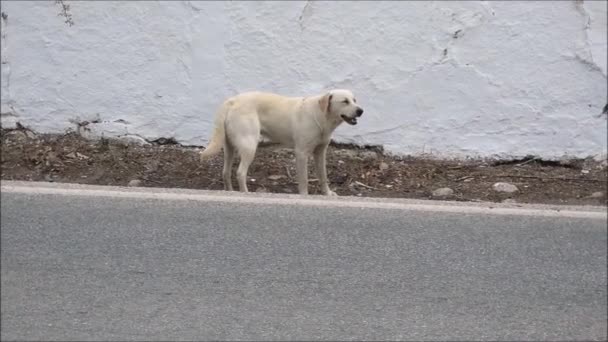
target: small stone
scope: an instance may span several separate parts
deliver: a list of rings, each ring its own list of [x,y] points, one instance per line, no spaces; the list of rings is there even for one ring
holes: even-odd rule
[[[263,188],[259,188],[254,192],[259,193],[266,193],[268,192],[267,189]]]
[[[115,142],[121,144],[122,146],[126,146],[130,144],[133,144],[145,146],[152,145],[152,144],[143,138],[135,135],[123,135],[125,136],[120,136],[115,139]],[[102,139],[106,141],[108,140],[106,139]]]
[[[501,202],[503,203],[508,204],[514,204],[518,202],[514,199],[508,198],[509,199],[505,199]]]
[[[344,164],[344,161],[340,160],[336,161],[339,163],[337,164]]]
[[[293,193],[293,190],[289,188],[285,188],[284,187],[283,192],[288,193]]]
[[[30,139],[36,139],[36,134],[34,132],[27,130],[25,132],[25,136]]]
[[[605,194],[601,191],[596,192],[593,193],[588,197],[593,198],[602,198],[604,195]]]
[[[498,192],[512,193],[518,191],[518,188],[514,185],[509,183],[503,182],[498,182],[493,185],[493,189]]]
[[[582,167],[581,167],[584,171],[588,171],[584,173],[586,173],[590,170],[595,166],[597,162],[592,158],[586,158],[583,162]]]
[[[382,171],[386,170],[390,167],[389,166],[386,162],[381,162],[379,166],[379,169]]]
[[[57,162],[57,154],[55,152],[51,151],[46,156],[46,160],[48,164],[46,165],[48,166],[52,163]]]
[[[275,153],[280,156],[290,156],[293,154],[293,150],[286,148],[278,148],[274,150],[274,154]]]
[[[282,175],[271,175],[267,177],[269,178],[267,179],[275,181],[281,179],[286,178],[286,176]]]
[[[23,131],[19,130],[13,130],[9,132],[8,131],[7,136],[16,141],[20,141],[24,140],[27,136],[26,135]]]
[[[357,157],[356,152],[357,151],[346,149],[335,150],[334,154],[343,158],[350,159],[354,159]]]
[[[576,164],[576,160],[575,159],[571,159],[565,158],[558,161],[558,164],[565,167],[571,167],[575,165]]]
[[[76,156],[81,159],[89,159],[89,157],[85,155],[78,152],[76,152]]]
[[[137,179],[132,179],[134,180],[129,181],[128,186],[131,187],[139,187],[141,184],[141,180]]]
[[[451,188],[447,188],[447,187],[445,188],[440,188],[433,191],[432,194],[435,197],[445,197],[450,196],[454,194],[454,192]]]
[[[376,152],[372,151],[364,151],[359,155],[364,159],[376,159],[378,158],[378,154]]]

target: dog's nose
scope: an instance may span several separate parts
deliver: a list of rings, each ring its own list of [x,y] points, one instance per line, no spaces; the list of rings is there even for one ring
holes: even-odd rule
[[[356,115],[359,117],[362,116],[363,112],[364,112],[362,108],[358,108],[356,111]]]

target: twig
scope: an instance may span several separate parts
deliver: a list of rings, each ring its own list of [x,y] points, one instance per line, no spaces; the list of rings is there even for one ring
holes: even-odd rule
[[[358,181],[354,181],[353,183],[360,186],[370,189],[376,190],[380,190],[379,189],[362,183]]]
[[[162,182],[150,179],[146,177],[142,177],[142,179],[148,182],[150,182],[158,184],[162,184]]]
[[[465,180],[474,178],[474,176],[466,176],[459,178],[454,181],[458,181],[456,182],[460,181],[464,181]]]
[[[543,177],[539,176],[521,175],[514,175],[505,174],[501,175],[497,175],[494,177],[516,178],[528,178],[546,180],[556,180],[575,181],[596,182],[604,182],[604,183],[608,182],[608,180],[594,179],[577,178],[561,177]]]
[[[515,165],[515,167],[519,167],[527,164],[537,160],[539,158],[532,158],[526,161]]]
[[[293,178],[289,170],[289,167],[287,166],[285,166],[286,172],[289,178],[291,179]]]
[[[317,179],[310,179],[309,178],[308,183],[312,183],[320,181]],[[297,184],[297,181],[292,181],[289,183],[293,184]]]

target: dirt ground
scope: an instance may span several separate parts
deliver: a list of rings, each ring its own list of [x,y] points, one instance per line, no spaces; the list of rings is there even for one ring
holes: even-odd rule
[[[591,160],[545,161],[529,158],[521,160],[496,162],[485,160],[451,161],[385,155],[379,150],[332,145],[328,153],[328,172],[332,189],[343,196],[426,198],[467,201],[477,201],[534,203],[584,205],[607,205],[606,195],[608,171],[605,162],[596,162]],[[140,186],[221,190],[222,153],[205,163],[198,162],[198,149],[179,146],[169,141],[158,141],[154,144],[145,145],[105,139],[95,141],[87,140],[74,133],[59,135],[36,134],[25,129],[9,130],[2,129],[0,133],[1,143],[1,179],[126,186],[132,181]],[[264,147],[259,149],[255,160],[249,169],[249,191],[283,193],[297,193],[294,154],[289,150]],[[513,193],[502,193],[492,189],[496,182],[508,182],[520,189]],[[310,163],[310,194],[319,194],[314,168]],[[447,196],[433,196],[433,190],[450,187],[454,193]]]

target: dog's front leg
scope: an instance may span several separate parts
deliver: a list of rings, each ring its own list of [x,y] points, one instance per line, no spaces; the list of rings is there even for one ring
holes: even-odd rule
[[[301,195],[308,195],[308,153],[301,151],[295,151],[296,159],[296,168],[298,184],[298,190]]]
[[[337,196],[337,194],[331,190],[330,190],[328,182],[326,166],[326,157],[327,145],[323,144],[316,147],[313,153],[315,162],[315,166],[320,185],[321,192],[325,195],[332,196]]]

